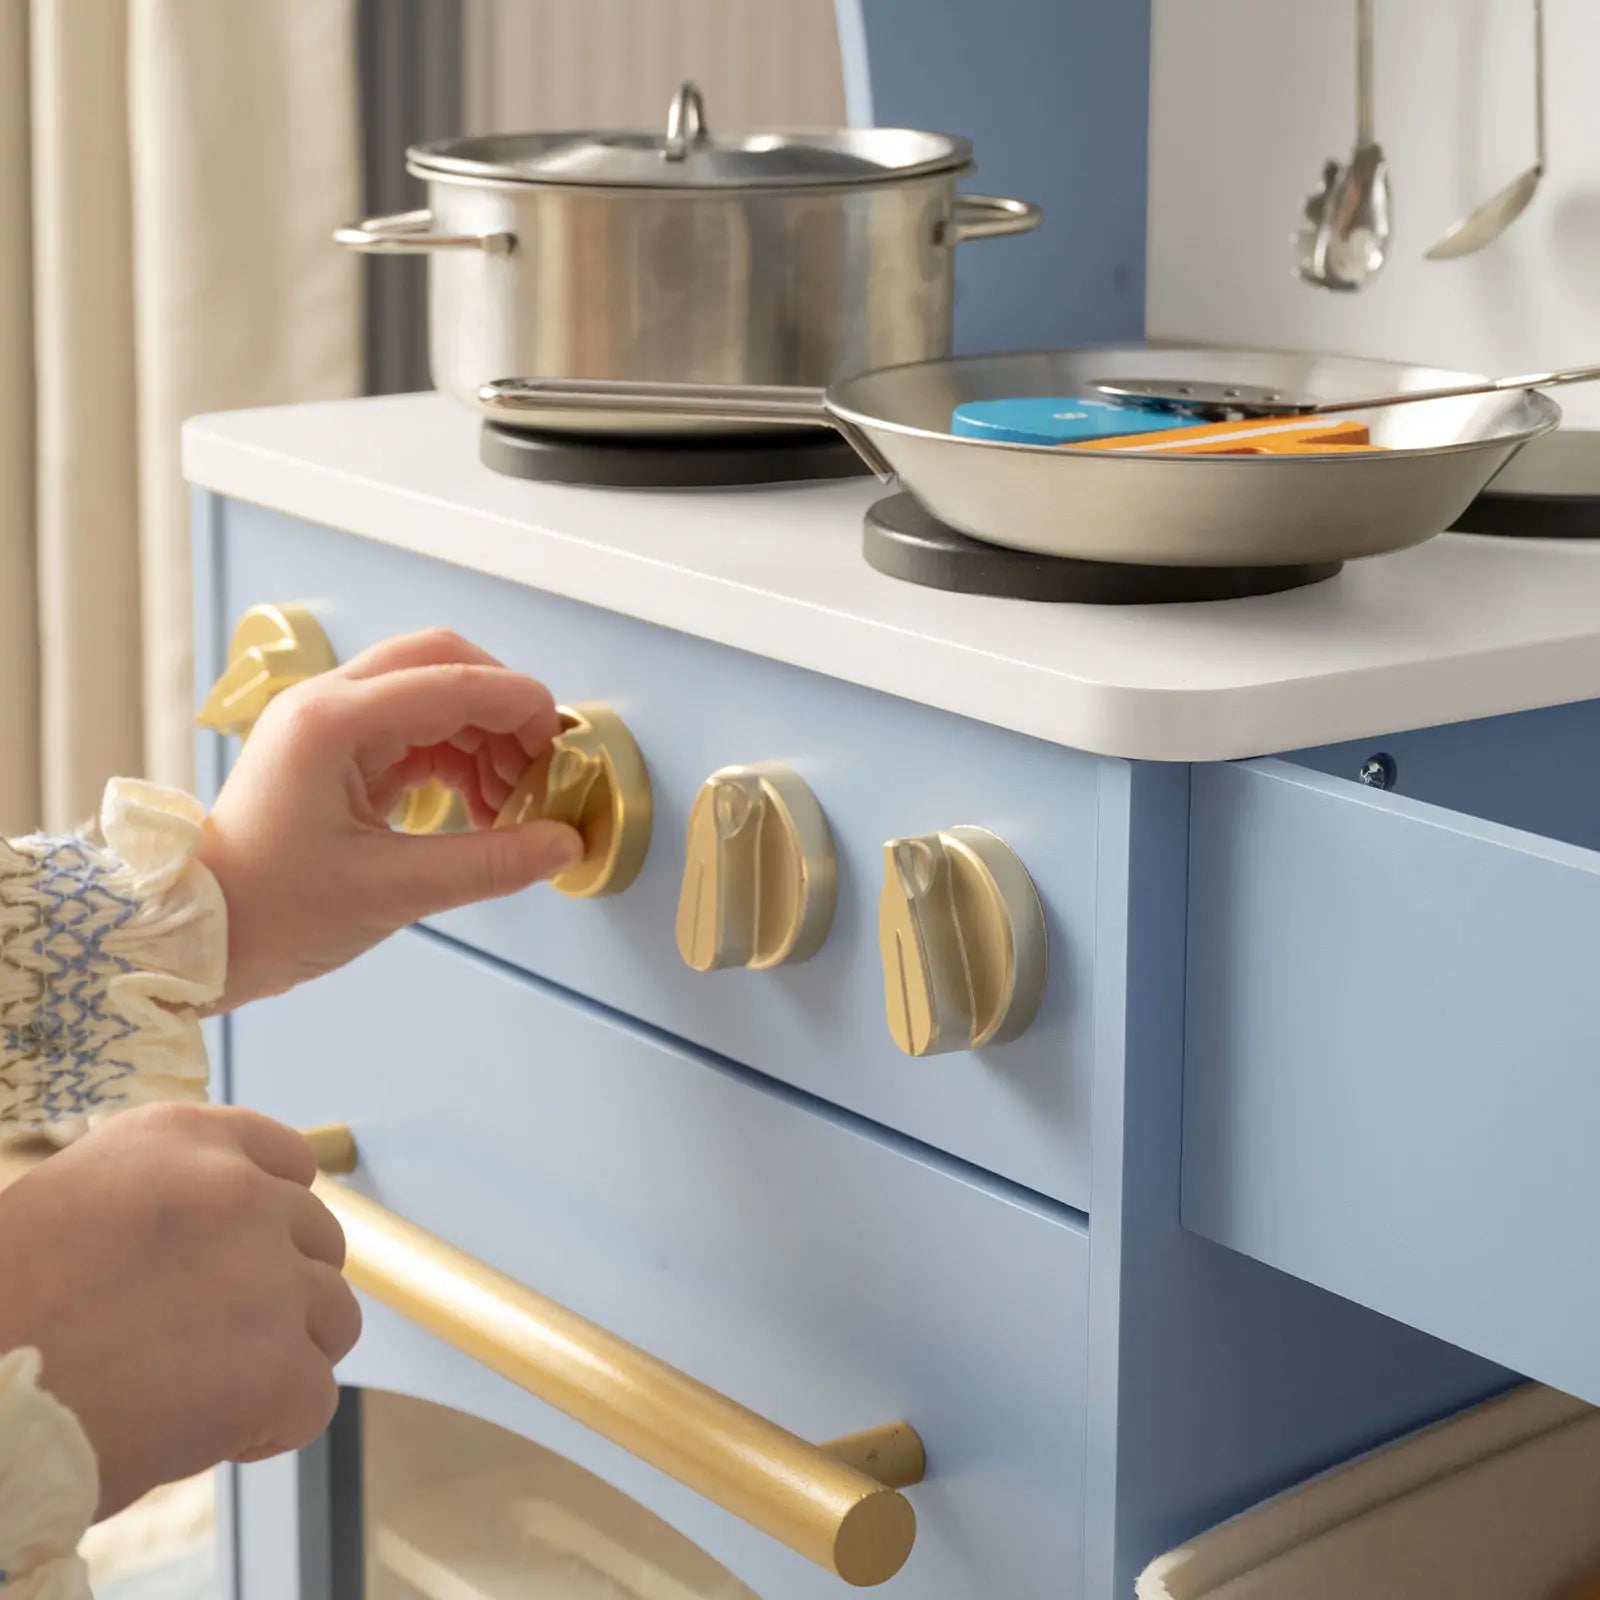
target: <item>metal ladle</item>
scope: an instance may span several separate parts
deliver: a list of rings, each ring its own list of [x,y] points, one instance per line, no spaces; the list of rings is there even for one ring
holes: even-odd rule
[[[1547,147],[1545,78],[1544,0],[1534,0],[1536,153],[1535,163],[1445,232],[1427,253],[1427,260],[1453,260],[1477,252],[1498,238],[1529,205],[1546,171]]]
[[[1343,168],[1330,161],[1324,168],[1322,190],[1310,197],[1305,210],[1309,227],[1298,236],[1301,276],[1319,287],[1348,292],[1358,290],[1385,265],[1390,234],[1390,185],[1386,158],[1374,135],[1374,56],[1372,0],[1356,0],[1357,40],[1357,140],[1350,161]]]

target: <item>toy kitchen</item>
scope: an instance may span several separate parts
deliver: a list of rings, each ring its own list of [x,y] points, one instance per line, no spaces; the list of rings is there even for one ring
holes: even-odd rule
[[[391,633],[445,626],[553,685],[567,725],[525,804],[578,825],[589,854],[554,885],[440,916],[329,979],[216,1025],[215,1064],[227,1097],[314,1129],[368,1318],[330,1434],[300,1456],[231,1470],[224,1488],[230,1600],[819,1600],[860,1586],[924,1600],[1560,1599],[1600,1580],[1600,1210],[1592,1177],[1600,1092],[1591,1009],[1600,941],[1600,431],[1600,391],[1554,380],[1600,350],[1586,201],[1582,61],[1600,33],[1577,0],[1495,5],[1039,0],[987,9],[938,0],[839,0],[849,127],[735,131],[687,84],[654,129],[460,137],[393,154],[427,185],[427,210],[351,224],[328,247],[427,257],[433,391],[195,419],[183,438],[194,509],[202,779],[212,790],[270,695]],[[394,825],[421,832],[462,825],[449,792],[411,793]]]

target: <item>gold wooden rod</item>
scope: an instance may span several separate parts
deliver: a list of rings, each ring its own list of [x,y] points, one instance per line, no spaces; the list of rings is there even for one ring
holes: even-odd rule
[[[348,1127],[333,1125],[306,1131],[322,1169],[313,1189],[344,1226],[347,1246],[346,1275],[350,1282],[460,1351],[855,1586],[876,1586],[897,1574],[916,1538],[914,1509],[897,1490],[921,1481],[926,1465],[922,1441],[910,1424],[896,1421],[817,1447],[421,1229],[328,1175],[355,1171],[358,1149]],[[0,1190],[52,1153],[47,1144],[0,1152]]]
[[[344,1227],[347,1245],[346,1275],[354,1285],[500,1375],[855,1586],[884,1583],[902,1568],[915,1539],[915,1512],[896,1488],[920,1481],[924,1464],[922,1442],[908,1423],[895,1423],[838,1441],[838,1454],[808,1442],[398,1216],[351,1188],[322,1176],[313,1187]]]

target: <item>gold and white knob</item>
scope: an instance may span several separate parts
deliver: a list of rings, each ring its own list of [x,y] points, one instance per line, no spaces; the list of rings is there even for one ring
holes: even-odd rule
[[[255,605],[243,614],[233,633],[224,670],[212,686],[196,717],[198,724],[219,733],[246,739],[271,701],[288,689],[337,666],[337,657],[322,627],[307,606],[288,603]],[[424,785],[404,793],[391,818],[391,825],[407,833],[420,834],[461,830],[469,824],[459,795],[433,779]]]
[[[606,705],[588,703],[558,708],[563,727],[545,754],[532,762],[498,816],[498,827],[539,818],[564,822],[578,831],[586,848],[581,862],[551,881],[558,891],[573,898],[593,898],[618,893],[630,886],[644,865],[652,830],[652,793],[647,771],[637,744],[622,719]]]
[[[226,664],[197,714],[197,723],[221,734],[246,737],[269,703],[283,691],[338,664],[325,633],[308,608],[297,604],[252,606],[239,620],[230,641]]]
[[[836,896],[836,863],[826,819],[811,790],[792,770],[777,764],[761,763],[721,768],[704,783],[693,804],[687,829],[686,858],[676,921],[677,948],[688,966],[700,971],[734,968],[762,970],[807,959],[822,945],[831,924]]]
[[[935,833],[891,840],[884,846],[885,872],[880,905],[879,928],[889,1029],[899,1049],[914,1057],[970,1050],[1015,1039],[1031,1024],[1040,1003],[1047,969],[1046,932],[1042,909],[1031,878],[1015,853],[993,833],[969,825]]]

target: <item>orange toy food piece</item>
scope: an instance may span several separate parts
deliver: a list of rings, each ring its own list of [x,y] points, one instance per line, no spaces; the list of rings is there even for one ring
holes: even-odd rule
[[[1325,419],[1293,416],[1278,418],[1258,418],[1082,442],[1068,448],[1120,452],[1245,455],[1337,453],[1352,450],[1374,450],[1367,425],[1353,420],[1330,421]]]

